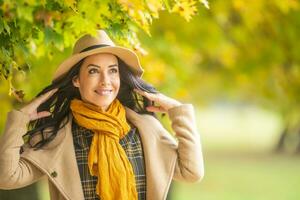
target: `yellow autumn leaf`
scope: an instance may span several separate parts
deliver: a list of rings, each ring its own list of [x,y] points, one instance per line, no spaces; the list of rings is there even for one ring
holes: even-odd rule
[[[197,10],[196,5],[195,7],[196,2],[192,0],[191,1],[187,0],[182,0],[177,2],[176,3],[172,9],[171,12],[174,13],[180,13],[178,14],[186,19],[186,21],[190,21],[191,17],[196,14]]]
[[[122,4],[123,9],[126,11],[131,10],[129,9],[137,10],[141,10],[145,7],[144,6],[141,1],[137,0],[118,0],[118,2],[121,6]]]
[[[159,17],[159,13],[157,13],[161,10],[165,10],[164,9],[163,5],[161,1],[153,0],[148,0],[150,1],[146,1],[148,7],[151,12],[151,14],[152,14],[154,18],[158,18]]]

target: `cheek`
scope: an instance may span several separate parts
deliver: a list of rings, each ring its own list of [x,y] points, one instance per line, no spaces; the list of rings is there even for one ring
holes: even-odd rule
[[[82,81],[80,85],[80,89],[79,87],[81,95],[82,96],[86,96],[92,94],[93,90],[93,88],[95,88],[96,83],[97,85],[97,81],[92,79],[86,79]]]
[[[115,80],[113,84],[115,89],[116,89],[117,93],[119,91],[120,87],[120,79],[116,79],[118,80]]]

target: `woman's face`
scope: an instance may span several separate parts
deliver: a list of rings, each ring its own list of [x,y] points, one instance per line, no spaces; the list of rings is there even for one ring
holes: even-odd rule
[[[109,106],[117,96],[120,86],[120,79],[118,63],[117,57],[115,55],[107,53],[101,53],[92,55],[85,58],[83,63],[80,69],[79,75],[73,78],[73,86],[78,87],[81,95],[81,99],[86,102],[93,104],[102,108],[103,111],[106,111]]]

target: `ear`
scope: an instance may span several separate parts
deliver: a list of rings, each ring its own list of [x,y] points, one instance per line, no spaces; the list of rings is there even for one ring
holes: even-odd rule
[[[77,74],[76,77],[75,75],[72,79],[72,82],[74,87],[79,87],[80,85],[79,78]]]

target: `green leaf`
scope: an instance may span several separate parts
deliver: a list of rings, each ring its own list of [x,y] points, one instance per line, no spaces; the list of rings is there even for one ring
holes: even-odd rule
[[[60,34],[59,34],[52,29],[48,27],[46,27],[44,32],[45,38],[44,40],[46,45],[50,45],[54,46],[59,49],[62,50],[63,50],[64,46],[63,40],[63,36]]]

